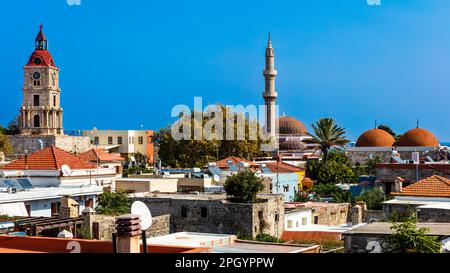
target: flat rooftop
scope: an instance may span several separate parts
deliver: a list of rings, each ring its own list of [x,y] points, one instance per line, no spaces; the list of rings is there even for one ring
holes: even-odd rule
[[[142,197],[155,198],[179,199],[184,200],[226,200],[228,196],[224,193],[206,193],[202,192],[198,194],[176,192],[178,193],[142,193],[130,194],[131,197],[137,197],[144,198]],[[258,198],[263,200],[274,199],[278,197],[277,195],[269,194],[258,194]]]
[[[269,243],[248,241],[244,241],[238,240],[232,245],[228,246],[214,247],[212,251],[214,253],[300,253],[310,251],[316,252],[315,251],[319,252],[321,246],[315,245],[309,246],[305,246],[290,244],[285,244]]]
[[[320,246],[316,245],[308,246],[289,244],[282,244],[251,241],[238,240],[235,235],[188,232],[180,232],[162,236],[147,238],[147,243],[152,244],[159,245],[191,247],[193,248],[198,247],[203,247],[212,248],[212,253],[298,253],[308,251],[318,252],[320,250]]]
[[[348,205],[348,203],[338,203],[318,202],[313,202],[310,201],[306,202],[293,202],[285,203],[285,209],[305,208],[312,208],[329,207],[340,206],[346,204]]]
[[[348,231],[344,232],[344,235],[357,235],[361,234],[374,235],[388,235],[394,233],[391,229],[392,224],[387,222],[377,222],[369,224],[363,226],[352,229]],[[417,227],[420,228],[424,227],[430,229],[427,235],[446,236],[450,236],[450,223],[417,223]]]

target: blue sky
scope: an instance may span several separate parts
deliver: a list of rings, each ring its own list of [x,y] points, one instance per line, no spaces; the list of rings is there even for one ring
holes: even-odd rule
[[[421,119],[421,126],[434,132],[441,141],[450,141],[449,110],[450,92],[450,0],[381,0],[381,6],[368,6],[366,0],[218,1],[157,1],[141,0],[119,1],[81,0],[81,6],[69,6],[65,0],[18,1],[3,2],[0,20],[2,28],[0,79],[3,85],[0,89],[0,124],[4,125],[17,114],[21,101],[22,69],[33,49],[34,39],[42,22],[55,63],[61,68],[62,105],[65,111],[64,124],[65,129],[138,129],[140,124],[149,129],[157,129],[171,123],[170,111],[175,104],[193,105],[193,96],[203,96],[203,103],[248,104],[262,104],[264,53],[268,31],[271,31],[276,56],[278,101],[281,111],[302,121],[308,126],[320,117],[331,116],[347,129],[347,135],[354,140],[362,132],[373,127],[374,120],[390,125],[395,131],[402,133],[415,126],[417,117]]]

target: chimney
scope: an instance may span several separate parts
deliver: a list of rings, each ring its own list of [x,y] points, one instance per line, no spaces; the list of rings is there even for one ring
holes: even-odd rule
[[[79,203],[77,202],[69,196],[64,196],[61,198],[61,202],[60,213],[61,217],[65,218],[67,217],[74,218],[79,216],[78,207],[79,209]]]
[[[352,225],[357,225],[362,223],[363,221],[363,217],[362,212],[363,208],[359,205],[356,205],[351,209]]]
[[[402,184],[404,180],[403,178],[399,177],[398,176],[395,180],[394,184],[394,188],[393,191],[396,192],[401,192],[402,190]]]
[[[140,219],[138,215],[129,214],[116,217],[116,222],[117,244],[117,253],[140,253],[140,242],[142,233],[140,223]]]

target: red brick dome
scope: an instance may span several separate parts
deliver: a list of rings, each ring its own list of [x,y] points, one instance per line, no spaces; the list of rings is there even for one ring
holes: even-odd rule
[[[395,142],[395,140],[392,135],[385,131],[386,130],[378,129],[372,129],[365,132],[358,138],[356,143],[356,147],[392,147]]]
[[[280,117],[278,120],[279,134],[282,135],[307,135],[308,133],[306,128],[304,124],[296,119],[291,117]]]
[[[429,131],[421,128],[415,128],[408,131],[404,134],[402,136],[399,141],[397,146],[410,147],[420,146],[425,147],[435,147],[439,146],[439,142],[435,135]]]

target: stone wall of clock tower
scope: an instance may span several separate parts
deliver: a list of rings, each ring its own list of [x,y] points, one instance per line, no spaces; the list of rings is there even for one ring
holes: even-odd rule
[[[49,67],[31,66],[24,68],[23,101],[20,112],[22,129],[22,134],[39,134],[48,135],[63,134],[63,110],[60,103],[59,72],[58,68]]]

